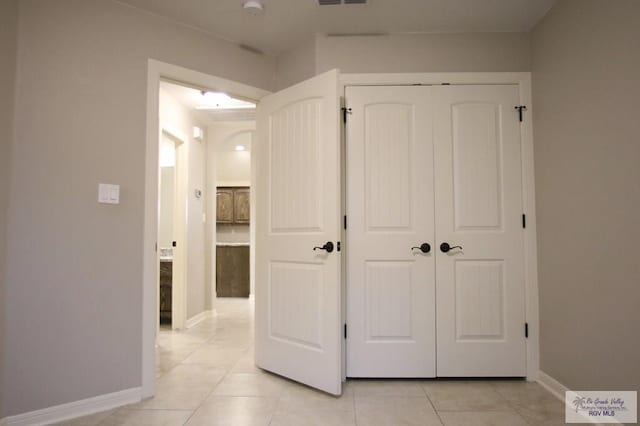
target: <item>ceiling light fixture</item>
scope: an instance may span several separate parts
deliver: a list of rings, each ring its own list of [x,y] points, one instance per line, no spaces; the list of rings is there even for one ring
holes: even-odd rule
[[[235,151],[245,151],[246,149],[247,148],[243,145],[236,145],[235,147]]]
[[[263,0],[242,0],[242,5],[245,10],[249,13],[253,15],[260,15],[264,13],[264,7]]]

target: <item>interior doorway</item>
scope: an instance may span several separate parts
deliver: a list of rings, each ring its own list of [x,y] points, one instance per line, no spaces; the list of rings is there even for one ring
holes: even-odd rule
[[[212,263],[211,279],[215,298],[249,298],[254,296],[254,254],[255,250],[254,231],[254,221],[252,216],[253,194],[251,186],[251,156],[255,126],[254,111],[244,111],[238,120],[230,120],[228,116],[223,121],[216,121],[210,126],[209,157],[212,167],[215,187],[210,192],[214,203],[211,207],[215,222],[213,230],[215,254]]]
[[[158,241],[159,261],[158,313],[159,317],[159,327],[180,328],[184,322],[182,315],[181,303],[183,296],[185,283],[183,277],[184,259],[177,244],[177,240],[184,241],[185,220],[181,207],[184,203],[185,191],[183,185],[184,179],[183,149],[186,142],[166,128],[162,130],[160,142],[159,169]]]
[[[155,382],[167,365],[163,360],[163,349],[157,345],[160,327],[160,278],[161,260],[172,262],[174,276],[179,263],[183,265],[181,277],[172,277],[172,286],[183,277],[182,292],[174,287],[170,291],[171,329],[162,329],[166,336],[199,333],[199,329],[210,327],[215,307],[215,279],[210,278],[215,271],[215,237],[216,215],[215,195],[216,189],[215,175],[207,167],[209,129],[212,122],[218,122],[202,106],[190,104],[189,96],[194,95],[197,102],[210,101],[220,114],[228,113],[231,108],[218,108],[219,103],[230,102],[247,104],[264,96],[269,92],[246,85],[153,60],[149,60],[147,112],[147,156],[145,210],[144,292],[142,375],[142,397],[154,395]],[[176,152],[176,166],[173,172],[160,166],[162,138],[181,142]],[[174,210],[161,215],[163,180],[174,183]],[[174,220],[172,247],[167,247],[169,239],[166,233],[161,237],[159,228],[172,213]],[[223,316],[233,313],[241,316],[254,309],[230,309],[226,304]],[[181,239],[176,231],[176,225],[184,230]],[[168,304],[169,296],[164,294],[164,309]],[[168,198],[165,194],[164,200],[168,206]],[[164,341],[175,340],[170,337]],[[165,353],[170,358],[174,355]]]

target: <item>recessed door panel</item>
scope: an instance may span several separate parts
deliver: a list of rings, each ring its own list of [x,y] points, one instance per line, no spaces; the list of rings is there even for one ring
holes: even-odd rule
[[[412,248],[425,243],[433,244],[433,180],[431,87],[348,87],[346,93],[347,105],[351,110],[347,125],[347,212],[348,218],[347,241],[347,320],[348,326],[347,349],[347,375],[351,377],[433,377],[435,373],[435,322],[434,253]]]
[[[456,341],[491,340],[504,340],[504,273],[502,261],[485,260],[483,261],[464,260],[454,261],[455,285]]]
[[[322,216],[321,205],[323,201],[322,184],[324,178],[323,157],[321,146],[321,120],[322,98],[311,98],[288,104],[272,114],[270,120],[271,188],[270,196],[271,208],[271,232],[322,232]],[[291,203],[294,198],[297,203]]]
[[[411,303],[412,297],[412,284],[413,262],[402,261],[396,262],[375,261],[366,263],[365,285],[366,311],[366,341],[402,340],[407,341],[413,340]]]
[[[270,335],[274,338],[305,346],[312,349],[323,349],[322,328],[323,318],[323,278],[322,265],[281,262],[272,262],[269,280],[269,306],[271,314],[270,323]],[[290,303],[293,299],[297,303]]]
[[[364,107],[364,138],[366,142],[364,147],[365,161],[366,221],[369,232],[409,229],[411,225],[411,180],[412,170],[411,151],[414,110],[413,105],[398,103],[372,103]]]
[[[501,228],[502,205],[501,190],[501,142],[500,138],[502,134],[500,105],[493,103],[470,102],[452,105],[451,110],[453,157],[455,224],[456,230],[493,230]]]

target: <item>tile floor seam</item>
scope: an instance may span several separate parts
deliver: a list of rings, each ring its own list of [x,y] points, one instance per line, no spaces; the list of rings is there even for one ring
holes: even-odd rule
[[[352,390],[353,393],[352,398],[353,399],[352,403],[354,415],[354,425],[357,426],[358,426],[358,418],[356,406],[356,402],[355,387]],[[345,380],[345,384],[346,383],[349,381]]]
[[[442,426],[443,424],[444,426],[444,422],[441,417],[433,402],[426,391],[422,385],[421,386],[431,406],[439,420]]]
[[[239,363],[239,359],[238,361],[225,370],[225,373],[220,379],[212,388],[208,394],[204,397],[198,406],[195,410],[193,410],[192,414],[182,426],[189,424],[188,423],[195,414],[212,395],[217,387],[218,387],[231,372],[237,363]],[[248,352],[249,348],[244,351]],[[207,365],[206,363],[201,365]],[[199,363],[195,365],[200,365]]]
[[[518,408],[518,407],[514,405],[512,400],[507,399],[499,389],[497,389],[497,385],[493,383],[491,384],[495,391],[504,399],[505,399],[508,405],[519,417],[523,419],[525,423],[531,425],[535,425],[535,423],[534,423],[525,417]]]

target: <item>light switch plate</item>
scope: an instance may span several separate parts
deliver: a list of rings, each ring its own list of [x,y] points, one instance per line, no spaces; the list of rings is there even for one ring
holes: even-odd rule
[[[98,203],[109,204],[119,204],[119,198],[120,186],[112,184],[103,184],[99,184],[98,199]]]

